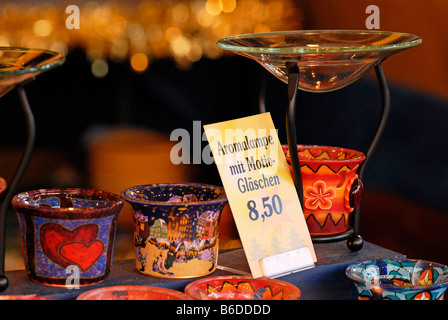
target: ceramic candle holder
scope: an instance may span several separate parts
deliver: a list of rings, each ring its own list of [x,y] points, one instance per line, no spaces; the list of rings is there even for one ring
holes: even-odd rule
[[[365,155],[357,151],[343,148],[324,146],[312,146],[298,145],[297,148],[301,169],[303,188],[303,202],[302,207],[310,234],[313,235],[334,235],[343,233],[349,230],[349,224],[350,214],[360,203],[363,190],[362,182],[358,178],[357,171],[360,165],[365,159]],[[288,146],[282,145],[286,158],[287,162],[291,164],[289,155]]]
[[[43,297],[32,295],[0,295],[0,300],[56,300],[54,299]]]
[[[107,287],[90,290],[79,295],[75,300],[192,300],[190,297],[182,292],[175,290],[166,288],[137,285],[126,285],[122,286],[117,286]]]
[[[353,281],[357,290],[359,300],[443,300],[448,284],[448,266],[441,264],[424,260],[410,259],[376,259],[353,264],[347,267],[346,272],[347,277]]]
[[[74,189],[45,189],[26,192],[17,195],[12,199],[12,204],[17,213],[21,232],[22,247],[27,273],[31,280],[42,284],[58,286],[79,286],[97,283],[105,279],[109,273],[112,261],[116,229],[118,216],[124,202],[122,198],[115,194],[96,190],[72,188]]]
[[[5,180],[1,177],[0,178],[0,194],[4,191],[6,190],[7,186],[7,184]]]
[[[256,278],[241,276],[220,276],[201,279],[193,282],[185,287],[185,293],[196,300],[299,300],[301,295],[299,288],[287,282],[268,278]]]
[[[203,276],[211,273],[216,269],[219,244],[219,223],[221,212],[227,201],[223,187],[200,184],[152,184],[150,185],[136,186],[123,191],[122,195],[126,201],[130,203],[134,212],[134,239],[136,258],[136,267],[142,273],[157,277],[174,278],[187,278]]]

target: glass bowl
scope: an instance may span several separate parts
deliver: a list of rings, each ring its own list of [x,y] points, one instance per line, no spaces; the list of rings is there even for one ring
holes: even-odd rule
[[[62,54],[55,52],[42,49],[38,49],[15,47],[0,47],[0,97],[1,97],[22,82],[61,65],[65,62],[65,58]]]
[[[299,300],[301,295],[300,289],[289,283],[268,278],[256,278],[241,276],[220,276],[214,277],[206,278],[193,282],[186,286],[185,293],[196,300]]]
[[[448,266],[438,263],[423,260],[411,259],[377,259],[354,264],[347,267],[346,272],[347,277],[353,281],[358,291],[358,299],[364,300],[443,300],[445,292],[448,286]]]
[[[371,30],[300,30],[250,34],[233,36],[222,39],[217,42],[218,47],[231,51],[256,61],[280,80],[287,83],[288,79],[287,63],[292,62],[296,63],[300,70],[300,75],[298,88],[305,91],[318,92],[327,92],[342,88],[354,82],[376,65],[391,55],[420,44],[421,38],[412,34]]]

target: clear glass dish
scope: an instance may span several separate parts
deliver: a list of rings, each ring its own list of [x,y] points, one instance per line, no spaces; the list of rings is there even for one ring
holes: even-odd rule
[[[420,37],[405,33],[369,30],[365,31],[347,30],[300,30],[240,35],[223,38],[217,42],[218,47],[236,53],[254,60],[259,63],[276,77],[286,83],[288,82],[287,63],[292,62],[296,63],[300,71],[300,76],[298,88],[305,91],[318,92],[327,92],[342,88],[357,80],[373,67],[391,55],[420,44],[422,41]]]
[[[15,47],[0,47],[0,98],[16,86],[28,79],[36,76],[41,73],[64,64],[65,58],[62,54],[55,52],[42,49],[34,49]]]

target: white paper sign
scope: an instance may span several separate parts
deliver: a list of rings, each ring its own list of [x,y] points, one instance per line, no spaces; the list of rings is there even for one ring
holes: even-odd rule
[[[273,276],[285,273],[298,271],[313,266],[316,258],[312,242],[290,171],[269,112],[257,115],[203,126],[204,127],[229,203],[253,277]]]

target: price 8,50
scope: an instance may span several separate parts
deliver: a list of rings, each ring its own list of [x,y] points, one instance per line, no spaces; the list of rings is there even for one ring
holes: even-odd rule
[[[249,200],[247,203],[247,207],[249,210],[249,218],[253,221],[257,221],[261,217],[264,223],[266,218],[271,217],[274,213],[278,215],[282,214],[282,202],[280,197],[276,194],[271,197],[269,196],[261,198],[262,209],[260,209],[264,211],[260,214],[257,207],[257,202],[254,200]]]

